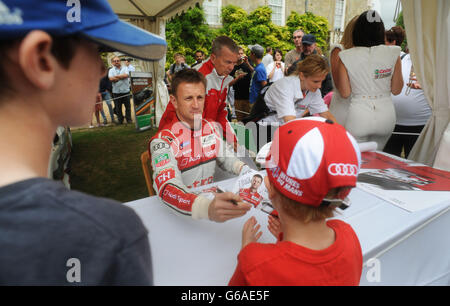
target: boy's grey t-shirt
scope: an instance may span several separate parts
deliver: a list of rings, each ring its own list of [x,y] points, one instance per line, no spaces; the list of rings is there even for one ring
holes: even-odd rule
[[[43,178],[35,178],[8,185],[0,188],[0,285],[152,285],[152,267],[147,232],[140,219],[133,210],[115,201],[91,196],[66,189],[62,183]]]

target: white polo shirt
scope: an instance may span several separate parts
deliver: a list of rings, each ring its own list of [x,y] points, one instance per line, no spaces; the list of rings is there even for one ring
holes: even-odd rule
[[[112,92],[116,94],[122,93],[126,93],[130,91],[130,87],[129,78],[125,78],[127,79],[123,79],[116,82],[112,82]],[[119,70],[117,67],[114,66],[109,70],[108,77],[112,77],[124,74],[130,75],[126,66],[122,66]]]
[[[277,121],[284,124],[283,117],[288,116],[293,116],[300,117],[307,108],[312,115],[328,111],[328,108],[324,102],[320,90],[313,92],[308,92],[304,98],[303,95],[300,80],[297,75],[285,77],[273,83],[266,92],[264,99],[269,109],[276,112],[276,114],[267,117],[261,120],[261,122],[272,122]]]

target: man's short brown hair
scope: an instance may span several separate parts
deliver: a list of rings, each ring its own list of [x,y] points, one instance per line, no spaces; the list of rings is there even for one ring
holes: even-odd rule
[[[259,174],[255,174],[252,178],[252,179],[256,177],[260,179],[262,183],[263,180],[263,177]]]
[[[172,95],[176,96],[176,93],[178,88],[181,83],[187,83],[194,84],[201,83],[205,86],[205,93],[206,91],[207,84],[204,75],[202,74],[198,71],[197,70],[188,68],[189,69],[184,69],[177,72],[174,76],[171,83],[171,91]]]
[[[219,36],[213,41],[212,46],[212,48],[211,53],[217,56],[219,56],[221,51],[223,47],[227,47],[231,52],[235,53],[239,53],[239,48],[235,41],[227,36]]]
[[[175,60],[177,57],[182,57],[184,59],[185,58],[183,54],[181,53],[175,53],[173,56]]]

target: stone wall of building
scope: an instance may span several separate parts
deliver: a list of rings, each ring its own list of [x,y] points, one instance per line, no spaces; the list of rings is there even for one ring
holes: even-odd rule
[[[293,10],[301,14],[305,13],[305,3],[308,7],[308,11],[324,17],[328,19],[331,32],[334,24],[335,6],[335,0],[285,0],[285,16],[286,20]],[[354,16],[368,9],[368,5],[367,1],[361,0],[346,0],[346,4],[345,25]],[[251,12],[260,6],[268,5],[269,1],[267,0],[249,0],[245,1],[239,0],[222,0],[222,6],[230,5],[230,4],[241,7],[248,12]]]
[[[222,0],[222,6],[233,5],[237,6],[242,8],[249,13],[255,10],[257,7],[266,5],[267,0],[249,0],[245,1],[239,0]]]
[[[370,8],[367,1],[355,0],[347,0],[346,7],[346,16],[345,20],[346,20],[345,24],[347,24],[354,16],[359,15]]]

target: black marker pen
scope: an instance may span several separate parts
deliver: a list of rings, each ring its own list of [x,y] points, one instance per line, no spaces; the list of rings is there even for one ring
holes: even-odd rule
[[[224,193],[224,191],[217,186],[217,193]],[[236,200],[231,199],[230,202],[231,200],[232,204],[236,205],[237,207],[238,203],[237,204]]]

